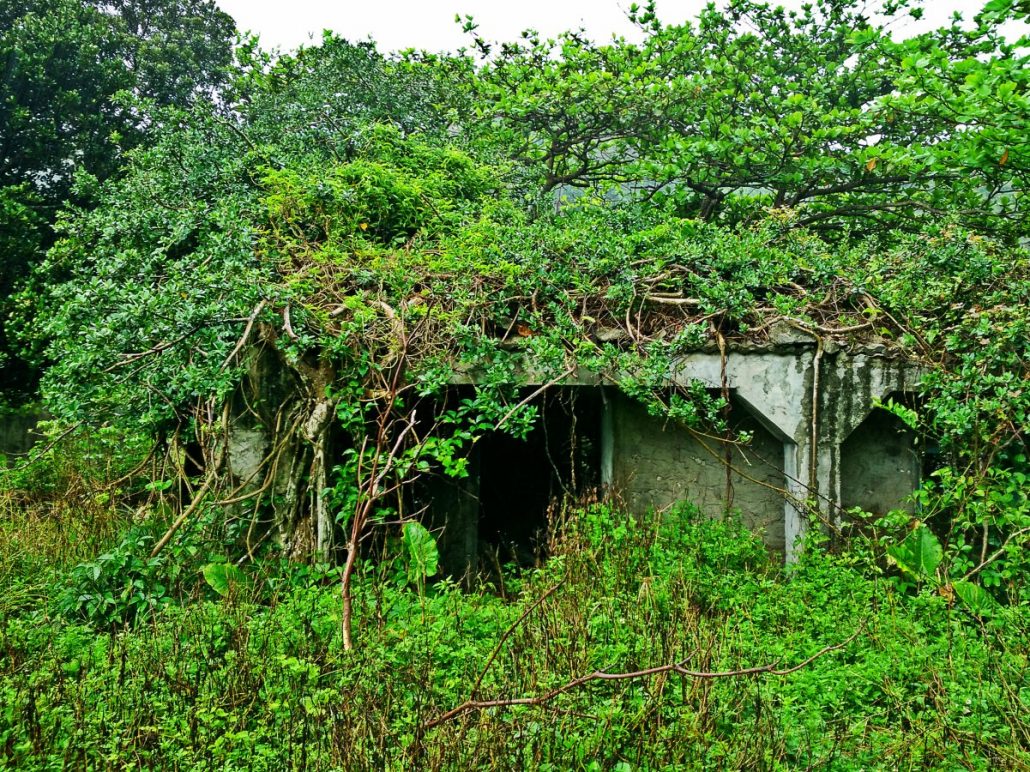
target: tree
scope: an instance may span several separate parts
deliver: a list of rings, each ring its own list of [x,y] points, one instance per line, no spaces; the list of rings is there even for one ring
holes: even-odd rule
[[[229,103],[161,111],[153,145],[132,150],[125,172],[98,187],[98,208],[70,212],[39,276],[47,279],[43,333],[53,363],[43,385],[54,413],[67,420],[113,424],[167,438],[189,433],[205,446],[203,494],[218,488],[229,502],[253,501],[253,517],[293,556],[333,552],[333,535],[347,530],[348,577],[366,524],[403,509],[401,490],[426,469],[463,474],[462,448],[489,430],[525,431],[533,410],[515,396],[520,356],[530,356],[555,383],[579,367],[611,378],[662,415],[722,432],[719,401],[700,388],[669,397],[666,378],[677,357],[706,343],[762,336],[778,318],[822,336],[875,335],[927,366],[924,427],[948,453],[941,478],[963,476],[926,509],[962,513],[952,544],[1020,547],[1030,511],[1018,489],[1026,475],[1027,351],[1027,255],[1016,243],[1024,231],[1008,216],[1024,204],[1018,174],[1002,178],[1014,209],[1003,209],[984,181],[1022,166],[967,160],[995,123],[1014,135],[1022,102],[1010,99],[1012,115],[990,117],[995,91],[942,87],[901,110],[897,88],[918,69],[954,86],[954,74],[1014,56],[988,26],[966,33],[955,28],[902,44],[862,20],[853,2],[826,2],[795,17],[741,0],[730,4],[730,22],[708,8],[691,35],[639,15],[651,31],[644,44],[599,47],[568,34],[556,56],[540,41],[504,47],[497,60],[473,72],[465,58],[383,57],[369,44],[353,45],[334,37],[275,62],[246,47]],[[226,431],[242,386],[263,376],[278,378],[267,405],[242,411],[273,432],[253,489],[225,490]],[[481,374],[476,396],[440,408],[448,383],[471,366]],[[944,120],[954,98],[982,117],[976,125]],[[461,108],[477,93],[489,101],[483,114],[463,119]],[[342,461],[334,470],[327,459],[334,427]],[[932,49],[929,68],[907,60],[925,46]],[[731,19],[758,24],[761,34],[742,33]],[[558,196],[576,184],[585,194],[573,202]]]
[[[977,18],[978,26],[968,34],[961,31],[957,22],[946,34],[968,41],[957,56],[939,44],[937,35],[927,34],[901,42],[881,41],[880,46],[899,64],[894,89],[875,104],[876,111],[886,116],[938,127],[939,139],[928,151],[935,165],[949,170],[955,179],[966,181],[951,187],[951,208],[986,232],[1005,234],[1011,240],[1025,239],[1027,210],[1026,192],[1030,178],[1030,142],[1026,129],[1030,113],[1030,57],[1027,53],[1028,38],[1009,43],[1002,35],[999,26],[1008,20],[1026,16],[1030,11],[1019,11],[1017,5],[1007,0],[989,3]]]
[[[233,91],[238,99],[226,109],[200,103],[187,111],[164,111],[152,145],[131,151],[126,172],[98,188],[96,209],[80,209],[62,225],[63,236],[37,274],[48,278],[39,333],[53,362],[42,384],[52,410],[66,419],[108,423],[169,439],[188,429],[204,439],[205,474],[220,472],[225,424],[211,424],[204,412],[232,396],[253,361],[250,348],[264,340],[276,372],[290,385],[267,418],[269,426],[282,426],[273,443],[285,459],[282,478],[269,484],[277,501],[276,530],[287,553],[307,556],[316,546],[325,552],[328,461],[325,450],[330,423],[342,403],[333,374],[342,360],[391,361],[393,342],[359,348],[362,326],[324,306],[330,301],[347,304],[330,279],[336,259],[317,256],[340,250],[340,275],[365,274],[342,258],[359,233],[370,251],[394,249],[410,240],[436,238],[494,188],[490,174],[446,141],[447,115],[437,110],[441,78],[417,64],[384,59],[373,48],[327,37],[321,45],[268,64],[256,51]],[[392,469],[404,460],[389,452],[399,416],[354,399],[350,430],[378,422],[382,429],[367,451]],[[355,504],[357,524],[376,512],[381,491]],[[388,364],[368,365],[365,376],[389,387]],[[334,334],[334,355],[323,352],[327,326],[348,328],[351,335]],[[353,311],[369,303],[359,288]],[[377,491],[383,467],[366,482]]]
[[[846,0],[820,0],[793,12],[757,0],[732,0],[720,8],[710,3],[694,23],[666,25],[658,20],[653,2],[631,14],[646,35],[639,45],[620,40],[598,45],[573,32],[551,42],[528,32],[522,42],[495,48],[477,40],[487,59],[476,87],[486,126],[499,119],[515,152],[537,171],[544,188],[617,188],[622,196],[673,201],[682,214],[730,223],[745,221],[769,207],[797,209],[799,223],[827,233],[889,233],[915,229],[948,213],[991,233],[1011,238],[1021,211],[1023,180],[1003,162],[997,125],[962,125],[953,106],[945,106],[954,75],[975,70],[999,87],[1012,107],[1010,133],[1019,133],[1026,106],[1014,104],[1027,67],[996,31],[1004,16],[984,17],[982,26],[967,34],[956,26],[901,43],[892,41],[887,25],[908,11],[905,2],[884,5],[885,21],[875,25],[864,5]],[[972,97],[984,113],[996,110],[983,97],[990,84]],[[970,152],[993,159],[993,165],[969,162]],[[1007,161],[1012,164],[1018,145],[1014,136]]]
[[[6,317],[12,310],[7,297],[53,239],[51,230],[59,208],[72,197],[78,205],[88,204],[88,198],[74,197],[73,177],[81,171],[103,181],[120,167],[125,152],[143,141],[155,106],[185,106],[204,98],[225,81],[231,61],[234,23],[208,0],[120,0],[114,3],[74,0],[7,0],[0,8],[0,184],[0,197],[12,203],[0,210],[0,228],[12,234],[26,227],[25,212],[31,212],[32,234],[4,245],[0,316]],[[17,359],[3,367],[4,383],[31,392],[33,377]],[[0,333],[0,352],[12,353],[6,323]]]
[[[0,106],[0,117],[5,128],[0,143],[0,185],[29,184],[53,207],[69,195],[73,170],[82,169],[103,180],[120,164],[120,152],[138,142],[147,119],[129,102],[115,100],[122,91],[159,105],[187,105],[224,82],[231,59],[232,20],[209,2],[179,2],[172,0],[105,3],[64,0],[43,3],[29,0],[7,7],[0,42],[0,58],[4,62]]]

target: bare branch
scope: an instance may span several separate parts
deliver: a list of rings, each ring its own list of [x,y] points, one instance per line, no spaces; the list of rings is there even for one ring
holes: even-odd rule
[[[778,662],[754,667],[722,671],[694,671],[685,667],[686,660],[629,672],[612,673],[604,671],[596,671],[572,680],[543,694],[529,697],[482,700],[471,699],[425,723],[421,729],[428,730],[468,713],[489,708],[519,706],[532,706],[544,704],[562,694],[594,681],[617,681],[637,679],[667,673],[675,673],[687,678],[707,680],[758,675],[784,676],[799,671],[825,655],[845,647],[857,638],[865,627],[864,622],[851,636],[837,644],[828,645],[796,665],[780,670]]]
[[[231,353],[226,358],[219,369],[221,371],[225,370],[246,344],[249,339],[254,324],[257,317],[266,305],[266,300],[261,300],[254,309],[249,317],[244,331]]]

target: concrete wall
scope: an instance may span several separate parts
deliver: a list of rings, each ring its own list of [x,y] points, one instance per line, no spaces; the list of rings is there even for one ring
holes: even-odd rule
[[[784,550],[784,500],[782,490],[785,486],[782,443],[738,405],[734,408],[732,424],[735,431],[747,431],[753,435],[748,445],[730,444],[692,432],[678,424],[649,415],[642,405],[617,394],[610,396],[612,415],[612,490],[635,512],[666,508],[678,502],[689,501],[713,519],[738,512],[746,526],[762,533],[769,548]]]
[[[751,445],[730,449],[731,471],[727,481],[725,445],[717,439],[699,437],[646,414],[644,409],[609,386],[602,387],[597,373],[576,371],[557,386],[605,391],[605,408],[599,412],[582,412],[581,424],[600,424],[599,477],[604,486],[638,512],[688,500],[713,517],[738,510],[744,522],[763,533],[766,543],[792,561],[800,537],[815,513],[824,522],[840,522],[844,509],[855,506],[879,512],[902,505],[919,483],[919,463],[912,438],[888,414],[871,415],[876,400],[916,391],[922,371],[881,345],[844,347],[828,337],[822,340],[780,326],[767,345],[732,345],[725,353],[708,349],[681,357],[667,375],[671,387],[699,382],[707,388],[731,393],[734,426],[754,433]],[[426,491],[425,513],[440,533],[447,563],[460,566],[472,564],[479,547],[475,529],[482,517],[479,481],[475,478],[462,482],[448,481]],[[228,449],[233,471],[242,478],[268,444],[261,435],[273,418],[260,410],[262,388],[256,388],[247,410],[234,413],[233,432],[238,438]],[[553,384],[554,374],[542,372],[528,360],[521,369],[522,385]],[[468,370],[452,380],[456,388],[476,383],[476,373]],[[267,377],[283,393],[296,386]]]
[[[841,508],[861,507],[866,512],[884,514],[893,509],[913,509],[912,502],[907,500],[919,483],[920,465],[912,433],[897,416],[877,408],[850,434],[841,447]]]
[[[794,558],[798,542],[814,513],[824,522],[840,522],[845,509],[855,505],[877,512],[902,505],[919,483],[919,463],[912,437],[883,415],[870,416],[877,399],[916,391],[922,373],[918,366],[897,357],[884,345],[844,347],[829,337],[821,341],[782,323],[766,345],[734,345],[724,354],[716,350],[699,351],[679,358],[669,375],[670,386],[699,382],[710,389],[731,393],[733,424],[754,434],[750,446],[732,449],[728,489],[724,444],[716,439],[698,437],[682,428],[648,415],[644,409],[609,386],[602,421],[601,479],[609,491],[637,512],[666,506],[688,500],[713,517],[738,510],[744,522],[761,532],[770,548],[783,551],[788,562]],[[562,385],[601,388],[597,374],[580,371],[563,381]],[[554,374],[539,373],[528,361],[521,371],[528,384],[548,383]],[[456,380],[460,383],[474,383],[476,376],[470,371]]]
[[[47,417],[42,410],[22,410],[0,416],[0,456],[8,457],[8,462],[12,464],[16,457],[26,454],[37,441],[36,428],[39,422]]]
[[[784,478],[784,537],[787,560],[793,559],[796,542],[806,528],[812,508],[819,511],[823,519],[839,523],[842,513],[842,447],[873,409],[874,401],[895,393],[914,393],[923,372],[914,364],[895,357],[882,345],[845,349],[832,340],[822,341],[793,333],[770,345],[732,348],[724,359],[719,352],[700,352],[682,357],[669,379],[684,385],[696,380],[711,388],[727,387],[735,397],[782,445]],[[862,468],[877,470],[879,487],[889,486],[895,498],[900,491],[913,491],[918,479],[908,466],[874,460],[878,456],[893,453],[893,444],[884,450],[885,436],[875,434],[861,444],[856,444],[850,460],[852,480],[862,475]],[[857,463],[863,455],[869,460]]]

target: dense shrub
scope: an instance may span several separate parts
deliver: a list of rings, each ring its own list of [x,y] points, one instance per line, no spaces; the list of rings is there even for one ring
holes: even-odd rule
[[[649,769],[669,767],[1012,768],[1029,763],[1027,665],[1030,626],[1024,609],[1006,609],[994,620],[980,621],[937,594],[901,594],[815,547],[789,572],[772,562],[759,542],[736,524],[703,520],[688,508],[660,518],[634,519],[601,507],[568,515],[552,538],[553,557],[544,567],[504,576],[505,598],[489,585],[470,592],[441,580],[421,594],[406,581],[391,581],[392,564],[367,565],[355,582],[361,648],[341,651],[338,571],[269,564],[248,568],[248,581],[223,599],[159,604],[128,627],[103,635],[44,604],[4,617],[0,647],[0,760],[19,769],[135,764],[192,769],[472,768]],[[482,699],[536,697],[592,671],[623,672],[678,661],[695,670],[731,670],[775,663],[786,669],[858,632],[856,638],[791,674],[699,679],[668,674],[583,684],[542,704],[472,710],[430,729],[425,725],[473,696]]]

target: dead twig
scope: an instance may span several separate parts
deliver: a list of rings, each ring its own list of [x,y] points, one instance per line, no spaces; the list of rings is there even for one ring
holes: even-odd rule
[[[489,708],[519,706],[534,706],[544,704],[562,694],[594,681],[623,681],[670,673],[676,673],[683,677],[704,680],[760,675],[784,676],[799,671],[825,655],[845,647],[857,638],[865,627],[864,622],[850,637],[836,644],[826,646],[796,665],[786,668],[778,668],[779,662],[747,668],[722,671],[696,671],[685,668],[686,660],[629,672],[612,673],[598,670],[574,679],[543,694],[529,697],[482,700],[471,699],[427,722],[422,727],[423,731],[433,728],[470,712]]]
[[[1026,527],[1017,530],[1009,535],[998,549],[988,557],[984,558],[981,563],[965,574],[962,578],[963,581],[968,580],[1004,554],[1009,544],[1014,539],[1022,535],[1030,532],[1030,527]]]
[[[564,578],[555,584],[528,606],[515,622],[504,632],[482,668],[470,693],[474,699],[487,672],[506,641],[530,614],[566,582]]]
[[[248,341],[256,319],[267,303],[265,300],[261,300],[254,309],[248,319],[244,332],[233,349],[220,366],[219,371],[223,371],[241,351]]]
[[[572,365],[561,374],[555,378],[541,386],[517,404],[502,417],[494,427],[494,431],[500,430],[504,425],[516,412],[548,389],[556,385],[574,373],[577,369],[577,365]]]
[[[189,517],[201,504],[206,494],[210,489],[216,478],[216,474],[211,474],[206,478],[204,483],[200,489],[195,494],[191,503],[179,516],[168,530],[155,545],[150,555],[151,558],[156,557],[165,547]]]
[[[647,302],[670,305],[694,307],[700,307],[701,301],[697,299],[679,296],[655,294],[649,294],[643,299]]]

